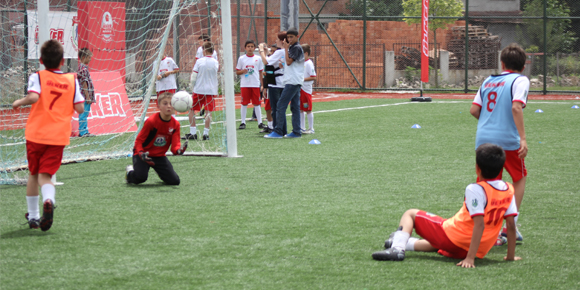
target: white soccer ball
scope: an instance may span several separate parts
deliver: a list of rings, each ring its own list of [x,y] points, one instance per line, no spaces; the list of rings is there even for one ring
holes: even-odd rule
[[[192,107],[192,103],[193,103],[192,97],[188,92],[184,91],[179,91],[174,94],[171,100],[171,104],[174,109],[179,112],[186,112]]]

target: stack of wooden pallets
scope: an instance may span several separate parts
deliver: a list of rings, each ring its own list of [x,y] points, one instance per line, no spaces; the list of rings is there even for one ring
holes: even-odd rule
[[[498,52],[500,49],[500,44],[501,38],[496,35],[491,35],[483,26],[469,26],[467,31],[469,44],[467,56],[469,69],[490,69],[497,68],[498,60]],[[457,60],[456,62],[450,60],[450,66],[455,63],[456,67],[449,68],[463,69],[465,65],[465,26],[456,26],[452,28],[452,38],[449,42],[447,48]]]

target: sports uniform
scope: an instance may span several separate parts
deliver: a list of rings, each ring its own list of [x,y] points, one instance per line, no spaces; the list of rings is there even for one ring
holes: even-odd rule
[[[156,81],[156,88],[157,96],[159,97],[161,93],[168,92],[172,94],[176,92],[177,87],[176,76],[175,74],[170,74],[170,75],[161,79]],[[156,76],[162,75],[166,72],[171,72],[175,70],[179,70],[179,68],[175,62],[171,57],[165,57],[161,60],[158,71],[154,72]]]
[[[301,112],[300,119],[301,130],[303,130],[303,133],[314,133],[313,121],[312,104],[312,96],[314,79],[309,81],[304,81],[300,93],[300,108]],[[304,78],[316,77],[316,74],[312,60],[309,59],[304,62]],[[308,117],[309,125],[309,129],[307,132],[305,129],[305,113]]]
[[[524,160],[519,158],[517,152],[520,147],[520,137],[513,118],[512,107],[512,102],[519,102],[526,106],[529,87],[529,81],[527,77],[516,73],[505,72],[499,75],[492,75],[485,80],[475,96],[473,103],[481,108],[476,136],[476,148],[480,145],[486,143],[492,143],[500,146],[506,151],[506,161],[504,166],[512,178],[515,183],[527,175],[527,170],[525,166]],[[497,177],[501,179],[502,173]]]
[[[193,91],[193,105],[192,109],[199,112],[204,106],[206,111],[214,111],[215,107],[214,96],[218,96],[218,80],[217,75],[219,68],[219,63],[215,58],[208,56],[196,60],[193,70],[194,73],[198,73],[197,79]]]
[[[245,128],[247,106],[251,102],[254,107],[254,111],[259,122],[260,122],[260,129],[262,125],[261,110],[260,106],[261,104],[260,95],[261,77],[264,66],[260,56],[257,55],[249,56],[246,54],[240,56],[237,63],[236,70],[240,71],[243,70],[248,70],[241,78],[240,86],[241,88],[241,121],[240,130]]]
[[[166,183],[172,185],[177,185],[181,182],[179,178],[165,154],[170,147],[173,155],[177,155],[177,150],[181,148],[180,137],[180,123],[173,117],[168,121],[164,121],[159,112],[147,118],[135,141],[135,145],[133,151],[133,164],[134,170],[127,173],[127,182],[137,184],[145,182],[148,177],[148,172],[151,166],[139,157],[139,152],[149,152],[149,156],[155,164],[153,168],[161,179]]]
[[[199,46],[196,53],[196,60],[200,59],[204,57],[203,53],[203,49],[202,46]],[[211,57],[215,59],[217,61],[219,61],[217,55],[217,51],[216,53],[215,49]]]
[[[79,85],[73,74],[66,74],[59,70],[43,70],[29,76],[28,92],[36,93],[40,96],[37,102],[33,104],[26,125],[25,133],[29,170],[31,175],[42,173],[53,175],[57,172],[61,164],[64,147],[70,143],[70,137],[72,128],[71,121],[74,111],[74,104],[84,103],[85,99],[81,94]]]

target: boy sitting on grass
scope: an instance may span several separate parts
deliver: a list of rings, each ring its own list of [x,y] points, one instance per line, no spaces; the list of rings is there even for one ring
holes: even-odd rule
[[[385,244],[386,250],[373,253],[372,257],[376,260],[385,260],[402,261],[405,257],[405,251],[437,252],[447,257],[463,260],[456,265],[467,268],[475,268],[474,259],[484,257],[494,245],[497,237],[502,227],[502,221],[506,219],[508,242],[507,256],[503,260],[513,261],[522,259],[515,256],[516,238],[516,230],[514,218],[517,214],[513,185],[496,178],[503,167],[506,158],[504,150],[499,146],[488,143],[479,146],[476,150],[476,173],[481,181],[467,186],[463,206],[451,219],[445,219],[430,213],[416,209],[407,210],[402,216],[398,230],[390,235]],[[410,238],[413,229],[424,239]]]
[[[150,167],[154,169],[162,181],[169,185],[179,185],[180,181],[179,177],[174,170],[166,155],[167,150],[171,147],[171,152],[175,155],[183,155],[187,147],[187,140],[181,147],[180,140],[180,125],[178,121],[172,117],[174,110],[171,104],[172,93],[164,92],[159,97],[157,103],[160,112],[150,116],[145,122],[135,141],[135,145],[133,151],[133,165],[126,166],[126,183],[139,184],[147,180]]]

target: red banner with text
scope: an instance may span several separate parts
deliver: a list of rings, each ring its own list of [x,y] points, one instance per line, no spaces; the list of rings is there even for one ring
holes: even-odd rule
[[[422,28],[421,33],[422,31],[421,48],[421,82],[429,82],[429,57],[428,30],[429,0],[422,0]]]
[[[137,128],[131,106],[127,96],[124,84],[121,79],[119,72],[91,72],[91,79],[93,80],[96,101],[91,106],[91,110],[88,119],[88,129],[91,134],[99,135],[104,134],[130,132],[135,132]],[[78,119],[78,114],[75,112],[72,123],[72,136],[78,136],[78,130],[79,126]]]

